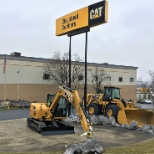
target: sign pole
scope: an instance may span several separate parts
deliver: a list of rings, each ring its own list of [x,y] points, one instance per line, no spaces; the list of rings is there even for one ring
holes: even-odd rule
[[[86,30],[85,43],[85,80],[84,93],[84,107],[86,111],[86,105],[87,97],[86,99],[87,91],[87,51],[88,37],[88,33]]]
[[[70,37],[69,50],[69,87],[71,90],[71,35]]]
[[[69,50],[69,87],[71,90],[71,35],[70,37]],[[68,117],[71,113],[71,104],[69,102],[68,107]]]

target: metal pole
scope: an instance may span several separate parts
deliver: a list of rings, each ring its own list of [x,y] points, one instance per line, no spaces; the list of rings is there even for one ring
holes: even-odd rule
[[[20,93],[19,85],[20,81],[19,72],[19,64],[18,66],[17,72],[18,78],[18,102],[20,99],[20,94],[19,91]]]
[[[4,99],[6,102],[6,71],[5,73],[5,79],[4,92]]]
[[[19,77],[18,77],[18,101],[19,101]],[[18,75],[19,76],[19,75]]]
[[[71,37],[70,35],[70,39],[69,50],[69,87],[71,90]]]
[[[5,75],[5,79],[4,92],[4,99],[6,102],[6,94],[7,90],[6,92],[7,84],[7,80],[6,82],[7,78],[7,56],[5,55],[4,65],[3,68],[3,72]]]
[[[85,80],[84,93],[84,107],[86,111],[86,104],[87,98],[86,100],[87,90],[87,49],[88,39],[87,41],[88,37],[88,33],[86,31],[86,36],[85,40],[86,38],[85,43]]]
[[[71,35],[70,37],[69,50],[69,87],[71,90]],[[71,113],[71,103],[69,103],[68,106],[68,117]]]

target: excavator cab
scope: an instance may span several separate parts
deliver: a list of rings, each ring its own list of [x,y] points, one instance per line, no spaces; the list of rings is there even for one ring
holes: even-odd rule
[[[68,116],[67,115],[67,106],[66,106],[68,101],[63,97],[61,97],[59,103],[58,103],[56,108],[57,108],[55,115],[56,118],[60,117],[60,118]],[[55,95],[56,94],[48,94],[47,97],[47,106],[49,107],[52,103],[53,99]]]
[[[104,87],[104,90],[103,101],[110,101],[114,99],[119,99],[120,101],[120,88],[114,87]]]

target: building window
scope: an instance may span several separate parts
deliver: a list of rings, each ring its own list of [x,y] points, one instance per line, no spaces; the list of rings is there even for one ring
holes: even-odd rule
[[[43,79],[46,80],[50,79],[50,74],[43,74]]]
[[[138,98],[141,99],[141,95],[139,95]]]
[[[130,82],[134,82],[134,78],[130,78]]]
[[[121,77],[119,77],[119,82],[123,82],[123,78]]]
[[[83,79],[83,75],[79,75],[78,77],[78,81],[84,80]]]
[[[106,81],[111,81],[111,77],[109,75],[107,78],[106,76]]]

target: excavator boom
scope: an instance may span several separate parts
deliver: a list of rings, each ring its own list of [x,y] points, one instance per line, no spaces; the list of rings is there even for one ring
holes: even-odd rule
[[[80,98],[78,93],[76,90],[72,90],[69,88],[65,86],[59,86],[59,87],[52,101],[50,107],[49,105],[48,107],[46,103],[32,103],[30,107],[30,116],[31,117],[27,118],[27,126],[31,128],[40,133],[45,134],[70,134],[74,133],[74,127],[66,124],[63,122],[62,121],[64,117],[63,116],[61,121],[61,119],[56,119],[56,116],[55,116],[59,103],[59,102],[62,97],[64,98],[70,103],[74,106],[79,117],[82,127],[84,131],[84,135],[86,135],[89,139],[92,133],[92,127],[89,121],[89,119],[83,107],[83,105]]]

